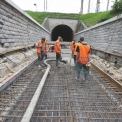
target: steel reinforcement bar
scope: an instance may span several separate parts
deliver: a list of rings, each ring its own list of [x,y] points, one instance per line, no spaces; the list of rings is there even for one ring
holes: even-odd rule
[[[80,81],[79,82],[74,79],[75,75],[75,69],[69,65],[62,64],[60,68],[55,67],[55,62],[49,61],[50,66],[51,64],[51,69],[47,78],[46,79],[47,73],[46,69],[46,76],[42,74],[42,70],[38,69],[36,64],[30,69],[21,77],[19,78],[17,82],[14,82],[12,86],[5,91],[5,92],[1,94],[0,99],[0,120],[3,122],[20,122],[24,121],[29,122],[116,122],[122,122],[122,91],[114,86],[107,80],[92,68],[91,69],[91,73],[88,78],[88,82]],[[40,79],[42,78],[41,82],[45,86],[40,85]],[[81,73],[81,78],[83,77],[83,73]],[[36,99],[34,102],[34,97]],[[28,119],[24,119],[27,117]],[[33,104],[31,104],[34,103],[34,107]],[[31,112],[28,111],[31,110]]]
[[[25,69],[23,75],[19,76],[15,76],[13,84],[11,81],[11,86],[10,86],[0,94],[0,121],[5,122],[18,122],[22,119],[23,115],[25,112],[35,92],[40,82],[41,77],[42,79],[43,74],[42,70],[38,68],[38,64],[36,61],[36,64],[31,67],[25,72]]]
[[[109,82],[103,77],[93,69],[91,69],[92,74],[89,77],[87,82],[80,81],[80,82],[74,80],[75,74],[74,68],[70,66],[66,65],[62,65],[62,68],[58,69],[60,68],[55,67],[55,63],[51,62],[49,62],[52,68],[50,74],[46,80],[45,84],[43,88],[37,103],[34,112],[30,121],[31,122],[89,122],[87,121],[94,122],[111,122],[115,121],[120,122],[122,121],[122,113],[121,104],[122,92],[117,89],[116,87],[112,86],[110,82]],[[80,75],[83,76],[83,73]]]

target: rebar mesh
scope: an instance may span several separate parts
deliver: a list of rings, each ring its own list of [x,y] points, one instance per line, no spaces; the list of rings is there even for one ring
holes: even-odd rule
[[[84,81],[79,82],[75,80],[74,81],[75,73],[74,67],[67,65],[62,64],[62,67],[60,68],[55,67],[55,62],[50,62],[50,63],[52,67],[49,74],[42,91],[30,122],[121,122],[122,120],[122,110],[121,106],[122,98],[122,92],[113,86],[99,74],[95,71],[96,70],[91,69],[91,73],[92,73],[89,77],[87,82],[82,82]],[[6,91],[0,95],[0,121],[3,122],[20,122],[25,112],[27,107],[30,102],[33,95],[43,75],[42,71],[38,68],[36,63],[34,66],[25,73],[15,82]],[[81,76],[83,76],[83,73],[81,73]]]
[[[5,91],[0,95],[0,122],[17,122],[21,121],[22,118],[24,113],[25,113],[27,107],[31,100],[40,81],[43,75],[42,71],[38,69],[37,64],[34,65],[34,66],[27,71],[16,81]]]
[[[67,65],[62,65],[62,67],[60,68],[55,67],[55,63],[50,62],[52,67],[49,75],[43,88],[42,92],[40,96],[31,120],[31,122],[121,122],[122,120],[122,111],[120,107],[121,103],[122,93],[117,89],[113,86],[99,74],[94,70],[93,69],[91,70],[92,74],[89,77],[87,82],[79,82],[75,80],[74,81],[75,73],[74,67],[71,67]],[[83,73],[81,73],[81,76],[83,76]]]

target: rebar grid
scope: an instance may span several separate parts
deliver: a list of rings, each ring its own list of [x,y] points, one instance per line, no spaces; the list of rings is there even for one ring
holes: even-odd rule
[[[122,120],[122,110],[121,106],[122,98],[122,92],[117,89],[113,86],[94,70],[92,69],[92,73],[89,77],[88,81],[85,83],[74,80],[75,74],[74,68],[67,65],[62,65],[62,68],[59,68],[55,67],[55,63],[50,62],[50,63],[52,67],[41,94],[37,104],[35,110],[31,119],[31,122],[121,122]],[[21,77],[9,88],[3,93],[1,94],[0,99],[0,121],[5,122],[20,122],[27,107],[38,85],[43,74],[37,67],[37,65],[36,65],[29,70]],[[83,73],[80,75],[83,76]]]
[[[38,69],[37,64],[36,64],[27,71],[16,81],[5,91],[0,95],[0,122],[17,122],[21,121],[22,118],[24,113],[25,113],[26,109],[32,98],[33,94],[34,94],[37,87],[39,83],[41,78],[42,78],[43,74],[39,68]]]
[[[122,120],[122,114],[121,103],[122,93],[119,91],[113,86],[94,70],[92,68],[92,73],[89,77],[87,82],[79,82],[75,80],[74,81],[75,73],[74,68],[69,66],[62,65],[62,67],[60,68],[55,67],[55,63],[50,63],[52,67],[49,75],[43,88],[42,92],[40,96],[31,120],[31,122],[121,122]],[[83,76],[83,73],[81,73],[81,76]]]

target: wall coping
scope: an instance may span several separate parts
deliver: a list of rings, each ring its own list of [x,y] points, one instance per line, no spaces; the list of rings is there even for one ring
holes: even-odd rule
[[[30,16],[25,12],[18,6],[12,1],[10,0],[4,0],[4,1],[13,7],[17,10],[22,14],[32,21],[39,26],[44,30],[50,34],[51,33],[47,30],[41,25]]]
[[[78,35],[79,34],[87,31],[98,27],[101,26],[102,26],[109,23],[116,21],[120,19],[122,19],[122,14],[121,14],[117,16],[112,18],[100,23],[90,27],[86,29],[75,34],[73,35]]]

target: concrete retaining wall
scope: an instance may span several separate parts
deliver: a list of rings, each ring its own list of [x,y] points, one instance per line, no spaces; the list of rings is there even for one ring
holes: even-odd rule
[[[61,18],[55,18],[47,17],[42,24],[43,26],[44,27],[51,32],[52,32],[53,29],[57,26],[61,25],[65,25],[71,28],[74,34],[80,31],[85,29],[87,27],[83,24],[85,23],[82,23],[79,19],[75,19]]]
[[[75,34],[74,37],[77,41],[78,41],[81,36],[84,36],[86,41],[94,48],[97,49],[110,52],[112,53],[121,54],[122,56],[122,15],[120,15],[118,16],[101,23],[94,26],[90,28],[86,29],[85,30]]]
[[[41,37],[44,37],[48,39],[49,40],[51,39],[50,32],[40,25],[33,19],[17,6],[10,0],[0,0],[0,51],[6,50],[6,48],[13,48],[22,46],[29,45],[36,43]]]

